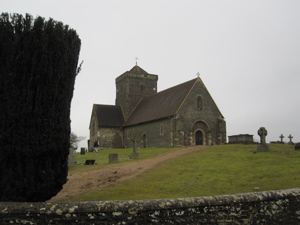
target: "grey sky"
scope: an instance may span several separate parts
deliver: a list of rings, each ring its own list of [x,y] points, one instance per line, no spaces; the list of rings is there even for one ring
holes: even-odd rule
[[[244,134],[253,134],[255,140],[259,140],[257,130],[263,125],[268,131],[267,142],[279,140],[280,133],[284,135],[287,142],[289,133],[294,136],[293,142],[300,142],[299,96],[300,72],[300,1],[296,0],[228,0],[147,0],[117,0],[102,1],[96,0],[54,0],[50,1],[32,0],[0,0],[2,12],[29,13],[34,16],[50,17],[69,25],[77,31],[82,41],[81,53],[80,57],[84,62],[81,73],[77,76],[71,112],[72,131],[81,136],[89,136],[89,122],[93,103],[113,105],[115,100],[115,78],[135,66],[135,57],[139,57],[138,65],[148,72],[159,76],[158,91],[162,90],[195,78],[197,71],[227,121],[227,135]],[[79,147],[87,147],[86,140]]]

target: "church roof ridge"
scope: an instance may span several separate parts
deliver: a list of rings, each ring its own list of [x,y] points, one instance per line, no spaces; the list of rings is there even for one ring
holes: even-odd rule
[[[193,79],[192,79],[188,81],[186,81],[182,83],[176,85],[165,89],[155,94],[158,94],[162,92],[167,91],[169,89],[176,88],[178,86],[184,85],[184,84],[192,82],[193,83],[199,78],[195,78]]]
[[[198,80],[197,78],[191,80],[177,85],[164,90],[152,95],[142,98],[138,105],[137,105],[127,121],[125,121],[124,126],[128,126],[156,120],[168,117],[175,115],[178,110],[189,93],[191,89]]]
[[[115,81],[116,83],[128,76],[137,78],[146,77],[149,79],[153,79],[158,80],[158,75],[152,74],[150,74],[143,69],[137,65],[136,65],[130,70],[125,72],[116,78]]]
[[[96,114],[97,122],[98,122],[98,126],[105,127],[120,127],[123,125],[124,121],[124,119],[121,107],[119,106],[113,105],[97,104],[93,104],[94,113]]]
[[[148,74],[146,71],[137,65],[136,65],[128,72],[143,74]]]

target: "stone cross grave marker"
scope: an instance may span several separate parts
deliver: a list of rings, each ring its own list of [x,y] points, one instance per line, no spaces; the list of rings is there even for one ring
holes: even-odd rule
[[[260,137],[260,144],[266,144],[266,138],[267,134],[268,134],[266,129],[263,127],[261,127],[260,129],[259,127],[258,134]]]
[[[279,135],[279,137],[281,141],[279,142],[283,142],[283,139],[284,137],[282,133],[280,137]]]
[[[138,159],[139,158],[139,154],[136,149],[136,143],[137,141],[135,135],[133,139],[132,137],[133,147],[133,151],[130,155],[130,159]]]
[[[266,143],[266,137],[268,133],[266,129],[264,127],[260,127],[258,131],[258,135],[260,136],[260,143],[257,148],[257,151],[269,151],[269,147]]]
[[[287,137],[290,139],[289,144],[293,144],[292,140],[293,136],[291,136],[291,134]]]

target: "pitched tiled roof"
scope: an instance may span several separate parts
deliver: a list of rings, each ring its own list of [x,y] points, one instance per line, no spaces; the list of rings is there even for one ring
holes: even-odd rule
[[[94,108],[98,122],[98,126],[103,127],[122,127],[122,126],[124,122],[123,114],[120,106],[108,105],[94,104]]]
[[[178,110],[183,102],[196,82],[198,78],[197,78],[181,84],[165,90],[153,95],[149,96],[143,98],[136,107],[133,112],[130,116],[126,122],[125,120],[124,126],[129,126],[156,120],[168,117],[175,115]]]

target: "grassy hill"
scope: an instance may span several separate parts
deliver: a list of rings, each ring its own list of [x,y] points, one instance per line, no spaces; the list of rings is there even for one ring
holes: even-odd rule
[[[102,150],[96,153],[94,152],[89,152],[83,155],[82,156],[79,152],[75,154],[75,161],[79,164],[84,164],[86,160],[93,159],[95,159],[96,164],[92,166],[85,166],[77,165],[69,167],[69,174],[75,173],[79,171],[94,170],[110,165],[109,162],[109,154],[118,154],[118,162],[121,163],[130,163],[132,160],[129,159],[129,154],[133,152],[133,148],[127,149],[121,148],[123,149],[110,149]],[[143,148],[138,150],[140,154],[140,158],[141,160],[170,152],[176,150],[175,148]]]
[[[256,145],[229,145],[211,146],[199,152],[195,152],[184,156],[169,160],[135,179],[120,183],[109,189],[100,189],[69,200],[72,201],[91,201],[114,200],[127,200],[150,199],[173,198],[193,197],[217,195],[232,194],[300,187],[300,151],[295,151],[293,146],[288,145],[270,144],[271,152],[265,152],[253,153],[256,149]],[[164,152],[173,150],[167,148]],[[153,148],[152,151],[158,151]],[[101,152],[96,154],[102,154]]]

